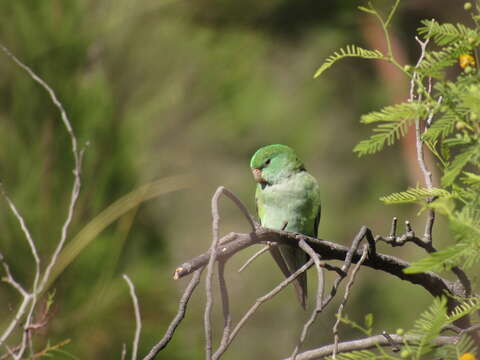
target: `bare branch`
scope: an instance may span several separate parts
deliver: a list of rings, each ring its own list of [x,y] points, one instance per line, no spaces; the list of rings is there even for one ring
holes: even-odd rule
[[[23,297],[23,300],[14,318],[0,338],[0,345],[4,343],[23,316],[25,316],[24,323],[24,330],[19,351],[15,353],[14,358],[21,358],[27,346],[31,344],[30,339],[33,314],[37,304],[37,296],[42,293],[50,276],[51,270],[55,264],[60,253],[67,238],[69,226],[73,218],[75,206],[79,195],[81,181],[80,174],[83,151],[78,151],[77,140],[70,121],[64,107],[51,87],[28,66],[21,61],[7,48],[0,43],[0,49],[17,65],[26,72],[29,76],[46,90],[51,100],[59,111],[63,123],[71,140],[71,149],[74,160],[74,181],[66,219],[62,227],[60,239],[42,277],[40,271],[40,261],[36,247],[32,237],[23,219],[13,203],[2,189],[2,192],[8,203],[10,208],[20,223],[22,230],[27,238],[30,248],[36,264],[36,270],[32,290],[28,295]],[[31,356],[33,356],[33,347],[30,346]]]
[[[121,356],[121,360],[126,360],[127,351],[126,348],[126,344],[124,343],[123,342]]]
[[[205,308],[204,319],[204,323],[206,343],[205,344],[206,359],[210,360],[212,355],[212,340],[211,317],[211,313],[213,306],[212,277],[213,278],[214,265],[216,258],[217,248],[219,241],[219,223],[220,219],[219,210],[219,199],[225,188],[221,186],[216,191],[212,198],[211,204],[212,208],[212,216],[213,220],[212,225],[212,231],[213,239],[211,244],[209,261],[207,266],[206,285],[206,295],[207,299]]]
[[[267,245],[257,252],[246,261],[244,265],[243,265],[239,268],[238,272],[242,272],[245,268],[259,256],[266,252],[267,251],[273,246],[275,246],[276,245],[268,244]]]
[[[36,270],[35,272],[36,276],[39,276],[40,268],[40,260],[36,246],[31,234],[26,224],[24,219],[13,202],[12,201],[7,194],[2,184],[0,182],[0,191],[2,195],[5,199],[9,207],[19,223],[22,230],[26,238],[36,265]]]
[[[351,262],[355,263],[359,261],[362,255],[360,251],[350,249],[335,242],[331,242],[284,231],[263,228],[259,228],[255,233],[245,234],[237,233],[234,240],[222,244],[219,249],[218,260],[225,260],[242,250],[252,245],[260,243],[275,242],[292,246],[298,246],[298,240],[303,239],[325,260],[333,259],[342,260],[346,260],[350,251],[351,255],[350,258]],[[392,275],[401,279],[421,286],[434,296],[443,296],[445,292],[459,296],[463,296],[463,293],[458,291],[456,283],[443,278],[436,274],[431,272],[412,274],[406,274],[403,270],[411,265],[408,262],[393,256],[382,254],[376,252],[373,254],[369,254],[363,265]],[[208,263],[210,256],[210,251],[208,251],[182,264],[175,272],[175,278],[181,278],[204,266]],[[362,227],[361,231],[357,235],[354,240],[359,238],[366,233],[372,233],[368,228]],[[453,309],[458,304],[457,300],[449,298],[449,308]]]
[[[390,341],[383,335],[377,335],[357,340],[341,342],[338,345],[338,353],[342,353],[375,348],[378,346],[391,346],[392,342],[396,345],[403,345],[404,342],[411,343],[418,339],[418,336],[410,335],[400,336],[396,334],[388,334],[392,341]],[[334,348],[334,344],[330,344],[316,349],[306,351],[297,355],[297,360],[307,360],[320,359],[333,354]],[[447,345],[455,344],[458,340],[458,336],[440,336],[431,341],[435,345]],[[293,360],[291,357],[283,360]]]
[[[272,298],[286,287],[298,277],[302,273],[308,269],[313,264],[313,260],[311,259],[301,267],[295,272],[279,284],[267,294],[257,299],[253,305],[244,315],[234,328],[227,342],[223,347],[219,347],[211,359],[218,360],[228,347],[234,339],[246,322],[258,309],[261,305]]]
[[[3,257],[4,256],[0,254],[0,262],[1,262],[5,272],[6,276],[1,279],[4,282],[8,283],[18,291],[23,298],[28,297],[29,295],[26,290],[22,287],[22,285],[15,280],[12,275],[10,271],[10,269],[8,265],[5,261]]]
[[[220,288],[220,292],[222,300],[222,304],[224,321],[224,326],[222,338],[219,347],[216,352],[221,353],[220,354],[224,352],[228,346],[228,342],[230,337],[231,327],[231,317],[229,303],[229,298],[226,284],[224,276],[225,264],[223,261],[220,261],[218,265],[218,273]]]
[[[68,230],[73,217],[75,206],[80,192],[81,180],[80,175],[83,151],[78,150],[77,140],[72,126],[67,114],[62,103],[59,100],[56,94],[52,88],[28,66],[21,61],[7,48],[4,45],[0,44],[0,49],[20,67],[27,72],[29,76],[46,90],[55,106],[56,106],[60,113],[62,121],[70,137],[71,143],[71,149],[74,160],[74,168],[73,172],[74,176],[74,181],[68,210],[67,217],[62,227],[60,240],[48,264],[40,284],[38,287],[38,293],[42,291],[50,275],[51,270],[55,264],[66,240],[68,234]]]
[[[125,274],[122,275],[127,284],[130,290],[130,294],[131,296],[134,309],[136,324],[135,334],[132,346],[132,360],[136,360],[138,352],[138,347],[142,325],[141,321],[140,310],[138,299],[135,292],[135,288],[130,278]]]
[[[222,194],[226,196],[232,200],[238,207],[241,211],[249,223],[252,229],[252,231],[255,231],[258,226],[259,226],[252,215],[249,212],[246,207],[238,197],[237,197],[230,191],[226,188],[225,187],[221,187],[222,191],[221,189]]]
[[[176,315],[170,324],[166,332],[163,337],[150,351],[142,360],[151,360],[155,358],[161,350],[165,348],[168,344],[172,338],[174,334],[176,329],[179,325],[183,319],[185,315],[188,303],[194,291],[199,284],[201,275],[203,268],[198,269],[200,270],[196,270],[192,278],[188,284],[179,302],[178,310]]]
[[[415,232],[413,230],[409,221],[405,221],[405,233],[400,236],[396,236],[397,223],[397,219],[395,216],[392,221],[391,231],[389,235],[383,236],[378,235],[375,237],[375,241],[382,241],[394,247],[402,246],[408,242],[411,242],[424,249],[427,253],[431,253],[437,251],[433,246],[431,241],[427,241],[416,236]]]
[[[355,277],[360,267],[363,263],[367,255],[369,247],[365,246],[363,251],[362,256],[355,266],[353,270],[349,280],[346,286],[344,297],[339,307],[336,315],[337,319],[335,323],[333,328],[334,340],[334,350],[332,354],[334,360],[338,350],[338,344],[339,340],[338,329],[341,319],[343,310],[345,306],[349,296],[350,290],[355,280]]]
[[[303,240],[299,240],[299,247],[307,253],[314,262],[317,272],[317,292],[316,296],[315,307],[312,312],[310,317],[303,327],[299,340],[292,353],[291,357],[295,360],[297,354],[301,345],[302,345],[306,338],[309,329],[316,319],[316,318],[323,308],[324,277],[323,275],[322,266],[319,255]]]
[[[126,348],[126,344],[124,343],[123,342],[121,356],[121,360],[126,360],[127,351]]]
[[[386,331],[382,331],[382,336],[384,336],[389,343],[391,347],[393,352],[398,352],[400,351],[400,347],[396,344],[395,343],[391,337]]]

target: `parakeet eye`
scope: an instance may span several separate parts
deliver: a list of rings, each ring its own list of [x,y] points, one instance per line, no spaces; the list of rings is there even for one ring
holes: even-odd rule
[[[266,166],[270,164],[271,160],[272,159],[269,159],[265,161],[264,164]]]

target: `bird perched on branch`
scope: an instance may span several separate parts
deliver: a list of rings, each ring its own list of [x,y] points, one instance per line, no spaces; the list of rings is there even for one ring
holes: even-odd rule
[[[319,186],[315,178],[307,172],[303,164],[299,159],[294,150],[285,145],[276,144],[263,147],[257,150],[251,159],[250,167],[257,185],[255,196],[258,214],[262,227],[299,233],[317,238],[318,227],[320,219],[321,210]],[[304,264],[308,259],[307,254],[301,249],[286,245],[270,247],[271,254],[285,276],[288,277]],[[305,271],[294,282],[295,289],[301,305],[305,310],[307,297],[307,279]]]

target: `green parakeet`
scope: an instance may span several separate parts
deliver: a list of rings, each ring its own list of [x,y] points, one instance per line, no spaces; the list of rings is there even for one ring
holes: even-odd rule
[[[274,229],[281,229],[286,225],[285,230],[302,234],[316,238],[320,219],[321,208],[319,187],[315,178],[307,172],[303,164],[299,159],[293,149],[285,145],[275,144],[263,147],[256,151],[251,160],[250,166],[257,185],[255,196],[258,214],[262,226]],[[270,248],[271,254],[285,276],[288,277],[306,262],[308,257],[302,249],[284,245]],[[296,292],[302,307],[306,308],[307,292],[307,282],[306,271],[294,281]]]

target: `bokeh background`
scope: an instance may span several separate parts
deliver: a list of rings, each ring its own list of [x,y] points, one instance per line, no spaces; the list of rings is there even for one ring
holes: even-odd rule
[[[176,191],[168,191],[127,211],[77,253],[68,247],[72,260],[48,290],[55,293],[54,310],[47,326],[35,334],[36,346],[72,339],[55,358],[119,359],[123,343],[130,348],[135,322],[127,287],[120,274],[128,273],[137,287],[143,322],[140,355],[144,355],[161,336],[174,315],[180,295],[188,279],[172,281],[175,266],[207,249],[211,240],[210,199],[216,188],[222,184],[239,196],[253,212],[254,183],[249,170],[249,158],[259,146],[280,142],[294,147],[321,185],[323,206],[319,237],[347,245],[363,223],[378,233],[388,233],[392,216],[410,220],[422,232],[423,217],[414,206],[388,207],[377,201],[380,196],[403,189],[420,181],[409,139],[373,157],[357,158],[351,150],[371,129],[358,123],[361,114],[407,98],[407,83],[395,70],[380,63],[361,60],[345,60],[316,80],[312,78],[317,67],[332,51],[351,43],[382,49],[384,45],[379,25],[357,10],[358,0],[341,1],[285,0],[251,1],[199,0],[195,2],[176,0],[153,1],[101,0],[5,0],[0,3],[0,40],[53,87],[66,108],[81,145],[87,144],[82,177],[82,190],[70,238],[76,237],[87,224],[118,199],[150,181],[163,179],[171,185],[188,175]],[[70,196],[73,163],[69,141],[57,111],[44,91],[4,55],[0,54],[0,179],[25,218],[46,263],[58,239]],[[362,269],[345,313],[360,323],[366,313],[374,313],[376,331],[407,328],[432,299],[421,289],[383,274]],[[260,309],[243,330],[225,358],[232,359],[282,358],[290,354],[308,313],[301,311],[290,288]],[[393,25],[396,55],[405,62],[413,63],[419,53],[413,34],[422,17],[460,22],[466,18],[461,2],[404,0]],[[240,275],[236,270],[257,249],[249,249],[228,263],[227,274],[235,321],[255,300],[283,279],[270,257],[264,255]],[[195,359],[203,357],[203,313],[205,294],[201,284],[174,339],[158,359]],[[31,282],[34,264],[18,224],[3,200],[0,204],[0,249],[16,277],[27,285]],[[305,349],[332,342],[335,304],[315,323]],[[18,305],[18,295],[5,284],[0,286],[0,325],[3,330]],[[222,204],[222,232],[248,230],[248,226],[237,209],[225,200]],[[381,245],[380,250],[413,261],[424,254],[411,245],[393,250]],[[449,238],[441,222],[435,230],[437,245]],[[220,336],[221,316],[217,299],[215,311],[216,339]],[[346,326],[340,327],[342,340],[360,335]],[[314,290],[315,274],[310,273],[310,289]]]

